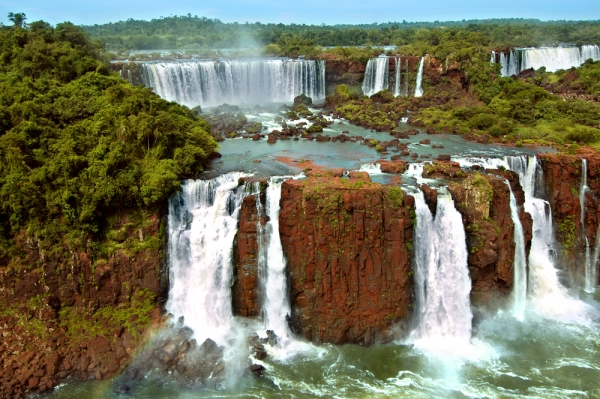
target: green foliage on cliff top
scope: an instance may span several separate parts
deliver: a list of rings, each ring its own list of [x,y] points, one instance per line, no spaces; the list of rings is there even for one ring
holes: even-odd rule
[[[30,24],[26,30],[18,26],[0,28],[0,258],[15,256],[11,238],[24,229],[29,237],[36,237],[45,251],[66,245],[72,249],[85,249],[90,242],[102,240],[108,216],[120,210],[155,207],[179,189],[180,178],[201,172],[209,155],[216,150],[217,145],[208,132],[208,125],[195,117],[189,109],[163,100],[147,89],[133,86],[109,71],[99,44],[90,42],[81,29],[67,23],[53,27],[41,21]]]

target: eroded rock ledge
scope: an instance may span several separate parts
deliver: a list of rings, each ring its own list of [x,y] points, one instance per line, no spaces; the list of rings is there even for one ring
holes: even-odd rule
[[[280,219],[280,233],[284,252],[288,260],[288,264],[292,311],[290,325],[295,332],[314,342],[371,344],[377,340],[389,338],[393,323],[408,319],[411,312],[412,278],[410,262],[410,252],[412,244],[414,199],[397,188],[372,183],[366,173],[351,172],[349,179],[327,176],[317,176],[302,180],[287,180],[282,187]]]

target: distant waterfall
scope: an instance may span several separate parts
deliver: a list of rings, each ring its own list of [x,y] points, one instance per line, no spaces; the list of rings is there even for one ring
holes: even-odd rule
[[[424,61],[425,57],[422,57],[420,61],[419,68],[416,80],[415,97],[420,97],[423,95],[422,82],[424,65]]]
[[[145,85],[150,87],[162,98],[191,107],[198,106],[215,106],[223,103],[238,104],[244,103],[291,102],[296,95],[304,94],[315,100],[325,99],[325,61],[303,60],[261,60],[243,61],[229,60],[227,61],[200,61],[144,63],[142,76]]]
[[[270,218],[264,227],[264,240],[260,243],[261,249],[259,255],[259,266],[265,274],[263,288],[265,295],[264,313],[266,329],[273,330],[280,340],[280,344],[284,344],[291,338],[287,323],[287,318],[291,313],[290,303],[288,293],[286,270],[286,260],[284,256],[279,231],[279,217],[281,193],[281,188],[284,181],[291,177],[271,177],[266,191],[266,215]]]
[[[395,58],[395,77],[394,96],[397,96],[396,97],[400,95],[401,81],[401,71],[402,67],[401,62],[401,58]]]
[[[405,76],[404,83],[402,91],[402,95],[404,96],[408,96],[409,90],[409,61],[407,58],[405,61]]]
[[[512,170],[518,173],[525,195],[525,210],[532,215],[533,223],[533,232],[532,245],[529,257],[529,285],[532,301],[537,311],[548,317],[556,318],[571,322],[587,322],[585,307],[583,303],[569,296],[566,289],[559,281],[555,264],[556,245],[554,239],[552,220],[552,213],[548,202],[540,198],[535,198],[535,184],[537,175],[541,178],[542,171],[538,167],[537,158],[524,156],[507,156],[506,161]]]
[[[554,72],[560,69],[569,69],[573,67],[577,67],[584,63],[587,59],[600,60],[600,47],[597,45],[585,45],[581,47],[556,47],[515,49],[506,54],[502,52],[498,54],[492,53],[493,62],[500,62],[502,69],[502,76],[507,77],[507,76],[518,75],[521,71],[532,68],[536,70],[544,66],[548,72]]]
[[[514,271],[513,296],[513,313],[516,318],[522,320],[525,312],[527,287],[526,259],[524,233],[518,210],[516,200],[509,182],[506,181],[510,191],[510,201],[511,217],[514,224],[514,234],[513,239],[515,243],[515,252],[513,265]]]
[[[582,158],[582,175],[579,193],[580,207],[580,220],[583,236],[586,246],[585,252],[584,283],[584,290],[589,293],[593,292],[595,290],[596,282],[596,271],[595,273],[597,257],[597,251],[594,249],[593,260],[590,245],[586,232],[585,219],[585,195],[588,190],[587,181],[587,160]]]
[[[384,56],[368,60],[366,67],[364,81],[363,79],[362,90],[366,96],[370,96],[378,92],[389,88],[389,57]]]
[[[435,219],[426,203],[423,193],[419,191],[415,194],[416,212],[417,219],[414,244],[415,270],[416,312],[418,324],[411,336],[416,345],[439,350],[450,350],[469,344],[471,336],[471,324],[472,316],[469,297],[471,289],[471,283],[467,263],[468,256],[464,228],[461,215],[455,208],[452,198],[446,193],[439,193]]]
[[[168,222],[169,237],[168,258],[170,277],[170,290],[166,309],[177,318],[183,315],[185,324],[193,330],[195,339],[200,343],[209,337],[222,346],[232,339],[232,328],[234,324],[231,306],[232,258],[233,241],[237,231],[238,217],[243,198],[250,193],[246,185],[239,186],[238,179],[244,175],[240,173],[229,173],[211,180],[201,181],[187,181],[182,184],[182,191],[170,199]]]

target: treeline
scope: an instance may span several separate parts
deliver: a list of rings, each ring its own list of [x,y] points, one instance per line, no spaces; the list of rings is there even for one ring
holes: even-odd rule
[[[109,237],[110,227],[107,219],[116,213],[159,208],[180,186],[182,177],[199,173],[217,145],[208,132],[208,123],[195,117],[189,109],[161,99],[149,89],[133,86],[110,71],[100,43],[91,41],[82,29],[69,23],[58,24],[55,28],[42,21],[34,22],[27,26],[20,19],[11,27],[0,27],[0,265],[17,260],[20,250],[16,238],[38,241],[43,251],[92,250]]]
[[[502,19],[436,22],[392,22],[380,24],[345,25],[306,25],[300,24],[224,23],[216,19],[189,15],[183,16],[170,16],[147,21],[130,19],[123,21],[101,25],[83,26],[84,30],[93,38],[99,39],[110,50],[196,49],[207,48],[230,48],[260,46],[271,44],[283,45],[290,40],[308,42],[313,46],[382,46],[393,45],[398,46],[409,45],[417,41],[426,41],[433,44],[448,31],[457,32],[477,33],[486,37],[490,48],[568,44],[580,44],[600,43],[600,21],[542,21],[530,19]]]

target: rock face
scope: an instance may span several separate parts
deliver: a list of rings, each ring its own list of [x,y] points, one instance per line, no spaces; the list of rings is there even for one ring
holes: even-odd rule
[[[563,248],[558,254],[562,259],[562,263],[567,265],[568,276],[571,283],[582,287],[584,280],[584,263],[586,247],[584,233],[588,240],[593,251],[600,219],[600,156],[593,154],[574,155],[562,154],[537,154],[544,174],[544,185],[545,193],[551,207],[556,237]],[[585,212],[584,225],[581,224],[580,187],[582,179],[582,158],[587,159],[587,182],[588,190],[585,194],[584,204]]]
[[[405,194],[399,189],[371,183],[366,173],[352,173],[349,179],[330,177],[310,177],[306,180],[287,180],[282,186],[280,221],[280,232],[283,249],[288,261],[290,293],[292,309],[290,324],[292,330],[314,342],[371,344],[379,339],[386,339],[391,331],[392,323],[407,319],[410,313],[412,285],[409,248],[412,241],[412,224],[411,213],[414,209],[414,198]]]
[[[524,232],[526,249],[526,256],[528,256],[532,234],[532,221],[530,215],[523,211],[524,194],[518,182],[518,176],[515,172],[493,171],[504,176],[498,177],[471,172],[464,180],[450,183],[449,189],[457,207],[463,218],[469,255],[468,262],[472,284],[471,301],[473,305],[480,307],[497,307],[497,301],[505,301],[512,291],[514,276],[513,262],[515,250],[514,237],[514,225],[511,217],[510,202],[510,192],[505,179],[509,180],[520,210],[520,217]]]
[[[232,291],[233,310],[234,314],[248,317],[258,316],[260,312],[259,293],[258,266],[258,232],[259,218],[257,206],[257,200],[261,200],[259,196],[253,195],[244,198],[240,212],[238,232],[234,244],[234,283]],[[264,205],[264,192],[262,200]]]
[[[162,297],[166,283],[160,252],[159,230],[160,218],[155,215],[149,217],[143,228],[127,230],[128,237],[147,243],[148,247],[135,253],[118,250],[106,260],[92,260],[88,252],[59,251],[49,254],[41,250],[35,241],[27,240],[22,234],[15,239],[21,250],[20,256],[13,258],[9,268],[0,258],[0,305],[4,313],[0,317],[0,398],[21,397],[25,394],[49,391],[61,380],[69,376],[100,379],[110,377],[125,366],[141,341],[149,322],[160,317],[159,308],[150,311]],[[112,309],[118,308],[131,313],[130,318],[120,321]],[[128,216],[122,216],[120,223],[128,227]],[[126,322],[131,326],[124,330],[122,322]]]
[[[158,384],[164,382],[166,378],[173,379],[180,385],[189,389],[194,388],[215,387],[222,382],[225,375],[225,364],[223,360],[224,347],[220,347],[210,338],[199,344],[192,337],[194,332],[186,327],[180,328],[171,324],[167,326],[157,338],[151,341],[147,348],[137,356],[133,362],[118,379],[115,389],[116,393],[134,391],[135,387],[143,380]]]

